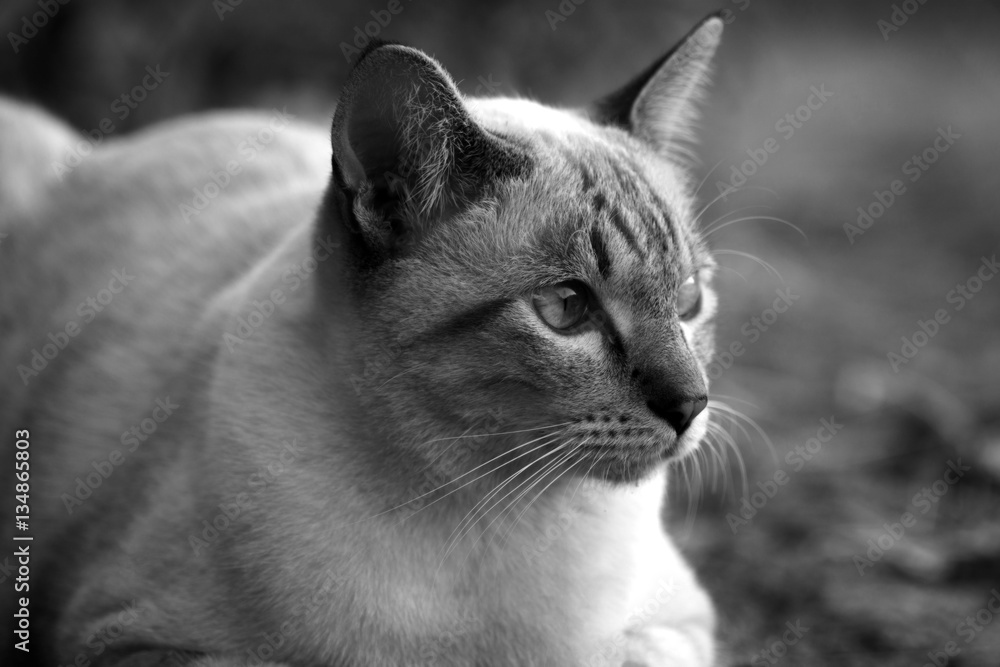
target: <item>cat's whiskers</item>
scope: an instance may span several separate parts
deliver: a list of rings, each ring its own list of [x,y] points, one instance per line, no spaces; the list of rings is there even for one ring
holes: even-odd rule
[[[722,248],[711,251],[710,254],[714,256],[721,255],[730,255],[737,256],[752,260],[761,266],[770,274],[782,282],[784,281],[780,274],[774,266],[755,255],[746,252],[735,250]],[[737,272],[737,274],[746,281],[746,278]],[[722,267],[732,270],[731,267]]]
[[[730,463],[729,449],[734,453],[740,470],[740,476],[744,494],[748,486],[746,468],[742,455],[733,438],[715,419],[720,416],[732,421],[730,415],[712,413],[712,418],[707,425],[706,435],[700,446],[693,454],[682,459],[674,474],[677,480],[683,479],[685,486],[687,504],[684,522],[684,530],[688,532],[692,530],[698,508],[707,490],[715,494],[721,490],[722,494],[735,492],[735,485],[732,480],[732,467]]]
[[[533,497],[519,514],[518,514],[507,533],[500,541],[500,547],[502,548],[506,545],[521,519],[528,511],[535,502],[545,494],[545,492],[563,476],[574,468],[576,464],[570,464],[561,471]],[[579,450],[583,447],[583,443],[581,442],[563,456],[554,468],[557,469],[570,462]],[[538,486],[539,481],[531,486]],[[551,468],[542,478],[549,474]],[[491,536],[490,541],[494,539]]]
[[[713,470],[711,489],[714,493],[719,491],[719,479],[721,476],[721,482],[722,492],[725,493],[729,487],[729,483],[728,466],[729,462],[727,454],[720,439],[717,430],[717,425],[709,423],[706,432],[706,437],[702,445],[711,452],[714,465]]]
[[[557,466],[569,453],[563,450],[569,446],[569,441],[565,441],[548,454],[562,453],[554,460],[545,462],[540,468],[498,500],[489,508],[482,513],[482,519],[486,517],[512,495],[518,493],[514,499],[489,522],[477,538],[476,543],[482,537],[497,520],[501,520],[502,528],[502,518],[532,487],[552,469]],[[522,492],[517,491],[523,487]]]
[[[684,479],[689,498],[692,491],[690,474],[689,471],[689,457],[685,457],[680,462],[679,469]]]
[[[559,434],[548,434],[512,448],[456,478],[450,480],[432,490],[401,505],[396,508],[403,507],[415,500],[440,490],[492,462],[528,445],[544,440],[546,441],[527,451],[521,453],[508,461],[502,462],[491,469],[464,483],[430,502],[402,519],[401,522],[405,521],[430,506],[440,501],[483,478],[494,474],[512,462],[547,446],[557,438]]]
[[[546,462],[541,468],[524,480],[491,507],[489,511],[483,513],[483,518],[502,504],[505,499],[516,493],[517,494],[483,529],[472,545],[473,549],[483,535],[487,534],[492,526],[499,520],[500,523],[490,536],[490,538],[484,550],[488,551],[498,533],[504,528],[504,518],[536,484],[550,472],[559,466],[560,462],[564,460],[568,453],[564,451],[555,460]],[[568,442],[560,446],[560,449],[568,445]],[[522,490],[518,494],[518,488]]]
[[[697,186],[694,191],[692,196],[696,198],[701,189],[709,179],[711,175],[725,160],[724,158],[718,161],[705,175],[701,181]]]
[[[454,441],[449,446],[444,448],[427,462],[426,468],[430,468],[441,458],[450,452],[459,439],[465,437],[476,425],[471,425],[459,436],[453,437]],[[424,446],[431,443],[439,441],[443,439],[436,439],[424,443]]]
[[[477,438],[489,436],[510,435],[560,427],[573,423],[571,422],[564,422],[559,424],[513,431],[481,434],[467,434],[471,427],[462,435],[436,439],[423,444],[426,444],[448,440],[454,440],[451,444],[428,461],[427,468],[431,467],[441,458],[448,454],[456,444],[461,444],[457,441],[464,438]],[[466,475],[474,471],[480,467],[500,458],[506,454],[545,438],[548,436],[544,435],[526,443],[519,445],[504,452],[483,464],[428,493],[431,493],[442,488],[449,483],[457,481]],[[486,475],[482,475],[471,481],[472,482],[476,481]],[[464,484],[459,488],[463,488],[468,484]],[[515,460],[521,456],[510,460]]]
[[[768,194],[777,199],[778,195],[774,189],[763,186],[753,185],[744,185],[742,186],[733,186],[722,191],[707,205],[701,210],[703,212],[720,199],[724,199],[730,195],[752,190],[758,190]],[[759,206],[764,204],[754,204],[751,206]],[[699,218],[701,213],[699,213]]]
[[[536,431],[557,428],[568,425],[572,423],[570,421],[546,426],[503,432],[495,432],[476,434],[471,434],[467,433],[474,427],[470,426],[462,435],[456,436],[450,436],[439,438],[424,442],[422,448],[430,444],[451,440],[451,444],[428,461],[427,467],[432,466],[435,462],[447,454],[458,441],[467,438],[481,438],[493,436],[511,435]],[[520,448],[525,445],[519,445]]]
[[[717,217],[710,223],[703,225],[706,228],[710,228],[719,223],[724,221],[728,217],[737,215],[743,212],[752,210],[753,209],[770,209],[770,205],[760,204],[751,204],[734,209],[723,213]]]
[[[702,483],[701,462],[697,456],[691,456],[683,458],[685,479],[687,483],[687,507],[685,519],[685,531],[690,532],[693,525],[695,515],[702,488]]]
[[[706,239],[715,233],[728,226],[742,222],[757,220],[764,221],[774,221],[785,225],[793,229],[797,232],[805,239],[807,237],[803,230],[793,223],[784,219],[773,216],[745,216],[717,224],[706,230],[701,236]]]
[[[378,513],[351,523],[351,525],[376,518],[403,508],[415,501],[435,493],[448,486],[475,472],[481,468],[502,458],[513,452],[549,437],[556,438],[559,434],[547,434],[516,446],[507,450],[489,460],[478,465],[472,469],[426,492],[395,506]],[[543,447],[548,443],[545,443],[526,452],[523,452],[509,461],[501,463],[491,470],[472,479],[413,513],[414,514],[455,492],[495,472],[511,462]]]
[[[747,470],[741,450],[733,436],[719,425],[717,433],[719,437],[726,446],[728,450],[732,452],[736,459],[738,464],[741,476],[742,487],[740,491],[740,495],[744,495],[748,492],[749,486]]]
[[[554,428],[570,425],[573,421],[569,421],[556,424],[504,432],[493,432],[481,434],[450,436],[433,439],[425,442],[424,445],[431,444],[437,442],[449,440],[457,440],[469,437],[484,437],[491,436],[510,435],[535,431]]]
[[[558,436],[558,434],[545,434],[534,439],[505,450],[498,455],[480,464],[468,471],[452,479],[447,482],[423,495],[427,495],[441,489],[450,484],[456,482],[470,474],[487,465],[502,458],[510,453],[551,436]],[[571,422],[549,426],[506,433],[496,433],[492,435],[503,435],[561,427]],[[427,468],[449,450],[446,449],[445,452],[440,453],[432,459]],[[525,452],[510,460],[513,461],[531,452]],[[463,437],[480,437],[478,436],[456,436],[450,439],[455,439]],[[436,442],[444,439],[428,441],[431,442]],[[544,445],[542,445],[530,451],[534,451]],[[482,475],[476,478],[476,480],[481,479]],[[424,496],[418,496],[415,500]]]
[[[471,527],[478,520],[477,516],[480,510],[483,510],[487,504],[520,475],[532,467],[541,459],[559,450],[562,446],[558,446],[550,452],[542,456],[535,460],[530,461],[515,472],[507,477],[498,484],[481,498],[466,514],[461,521],[457,524],[449,538],[449,543],[452,537],[465,531]],[[558,440],[559,434],[555,434],[544,444],[547,446]]]
[[[716,409],[712,411],[712,419],[707,426],[706,439],[702,442],[712,456],[710,460],[707,453],[699,451],[699,455],[688,457],[682,460],[681,472],[687,487],[687,509],[683,529],[689,533],[693,528],[697,507],[701,500],[705,489],[705,483],[709,476],[704,473],[712,462],[711,489],[716,494],[720,474],[723,487],[722,492],[745,497],[749,491],[748,475],[742,452],[738,446],[734,437],[717,419],[724,419],[732,426],[738,429],[749,440],[753,440],[750,434],[738,419],[745,419],[767,444],[771,441],[755,422],[744,414],[716,401],[710,401],[710,406]],[[737,489],[731,477],[733,471],[728,451],[733,453],[740,471],[741,488]]]
[[[736,396],[721,394],[717,393],[713,393],[713,398],[725,399],[728,401],[740,403],[750,407],[756,408],[760,407],[756,403],[740,397]]]
[[[575,445],[546,470],[544,474],[513,502],[505,512],[509,515],[524,496],[540,483],[549,473],[561,467],[573,459],[573,458],[590,438],[590,436]],[[566,467],[560,472],[531,499],[514,520],[503,539],[499,542],[501,549],[506,544],[520,520],[536,500],[540,497],[560,478],[575,466],[571,465]],[[487,549],[492,542],[495,533],[490,539]],[[500,521],[502,528],[503,520]]]
[[[779,458],[775,447],[772,441],[756,421],[744,413],[732,407],[726,403],[715,399],[710,399],[708,405],[709,409],[719,413],[719,417],[727,417],[733,425],[740,429],[752,440],[746,430],[742,425],[744,423],[751,427],[764,443],[767,447],[776,465],[778,464]]]
[[[706,455],[704,448],[699,448],[695,454],[695,459],[697,463],[697,467],[699,478],[699,490],[703,489],[709,476],[710,469],[709,461]]]
[[[539,473],[535,472],[490,506],[486,507],[490,499],[517,477],[549,456],[557,453],[566,447],[566,443],[563,443],[530,462],[511,475],[476,504],[459,523],[453,531],[448,541],[446,550],[439,565],[439,570],[452,551],[470,534],[481,517],[485,517],[504,500]],[[466,560],[472,552],[479,540],[493,522],[490,522],[471,545],[466,555]],[[541,469],[545,469],[544,463]]]
[[[716,203],[725,196],[725,193],[720,193],[702,208],[698,212],[692,219],[690,224],[694,227],[697,223],[700,218],[708,210]]]
[[[420,362],[411,367],[400,372],[386,380],[377,387],[376,386],[375,391],[382,389],[385,385],[410,372],[428,366],[430,362]]]
[[[721,424],[713,422],[709,422],[709,432],[713,442],[719,446],[723,456],[727,483],[732,470],[729,464],[728,451],[732,451],[735,457],[740,470],[742,485],[741,495],[746,493],[748,489],[748,481],[746,467],[740,450],[731,434],[724,429]]]
[[[750,281],[741,273],[735,269],[731,267],[727,266],[719,266],[719,271],[729,271],[735,274],[744,281],[742,282],[749,284]]]
[[[707,428],[706,439],[704,443],[707,449],[712,455],[712,460],[713,464],[711,482],[711,490],[715,493],[719,492],[720,486],[723,494],[729,489],[729,462],[728,453],[719,439],[718,434],[710,423]]]
[[[592,470],[597,464],[600,460],[595,457],[585,473],[581,477],[580,481],[577,486],[570,498],[570,505],[572,503],[583,484],[583,483],[587,481]]]
[[[688,510],[685,525],[687,525],[691,515],[691,487],[689,473],[688,469],[690,464],[686,457],[670,468],[671,475],[674,480],[684,482],[684,490],[683,495],[680,491],[676,490],[676,486],[672,483],[668,482],[668,489],[671,495],[675,497],[682,495],[686,497],[688,501]]]
[[[731,450],[738,456],[740,465],[743,469],[744,485],[743,483],[744,492],[747,488],[746,477],[746,470],[743,463],[743,455],[736,443],[735,436],[718,424],[718,434],[723,437]],[[725,418],[729,425],[736,428],[743,436],[747,442],[753,442],[755,438],[750,433],[737,418],[720,410],[719,414],[713,413],[713,416],[720,418]],[[777,456],[772,445],[770,440],[760,427],[753,423],[752,428],[756,429],[761,438],[770,450],[772,459],[777,463]],[[741,401],[745,403],[748,401]]]
[[[701,209],[692,219],[690,224],[693,226],[697,224],[698,220],[716,203],[734,191],[740,189],[749,189],[750,185],[748,188],[736,188],[720,193]],[[760,204],[755,204],[742,207],[725,213],[720,216],[711,224],[714,224],[726,216],[735,214],[741,211],[760,206]]]
[[[710,478],[711,488],[713,492],[717,491],[717,481],[720,475],[724,477],[725,463],[722,455],[719,450],[715,447],[715,440],[709,439],[702,443],[703,446],[698,449],[705,452],[706,466],[709,462],[713,463],[710,467],[712,474]],[[722,485],[725,487],[725,478]],[[711,459],[707,458],[711,454]]]
[[[486,548],[488,550],[497,534],[503,527],[504,517],[509,515],[521,500],[551,472],[572,458],[583,444],[579,443],[569,450],[564,452],[556,460],[545,463],[541,468],[519,484],[513,489],[495,502],[490,508],[483,512],[483,519],[507,498],[514,494],[523,486],[523,490],[498,514],[490,521],[477,538],[472,547],[474,548],[483,535],[489,532],[490,527],[499,520],[501,524],[491,536]],[[570,444],[571,439],[564,442],[553,452],[561,450]]]

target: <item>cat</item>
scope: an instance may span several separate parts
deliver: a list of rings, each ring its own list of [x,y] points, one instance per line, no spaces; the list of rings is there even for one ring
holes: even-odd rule
[[[30,485],[30,514],[29,577],[1,611],[17,624],[9,664],[99,666],[640,665],[705,666],[715,663],[714,607],[660,524],[668,464],[695,451],[708,423],[706,366],[712,353],[712,259],[697,231],[692,178],[681,156],[723,27],[713,15],[629,84],[585,109],[559,109],[521,98],[464,98],[440,64],[416,48],[375,42],[360,55],[338,100],[330,132],[293,119],[287,112],[211,114],[174,121],[93,147],[43,111],[7,99],[0,104],[3,173],[0,256],[0,431],[25,454],[7,482]],[[71,170],[59,161],[70,151],[90,153]],[[5,500],[4,532],[9,539],[16,525]]]

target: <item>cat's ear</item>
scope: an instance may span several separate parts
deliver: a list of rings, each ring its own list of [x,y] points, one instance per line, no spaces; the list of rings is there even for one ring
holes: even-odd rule
[[[664,152],[677,148],[677,140],[689,140],[699,98],[707,82],[712,58],[719,44],[724,22],[718,15],[712,15],[701,22],[669,52],[621,89],[597,101],[590,110],[590,116],[597,123],[617,126],[625,129]]]
[[[472,119],[452,79],[436,61],[418,50],[398,44],[381,43],[369,48],[354,66],[337,107],[332,127],[334,185],[346,192],[352,223],[370,248],[390,254],[412,244],[434,222],[461,209],[499,178],[515,175],[524,165],[525,157],[504,140],[488,133]]]

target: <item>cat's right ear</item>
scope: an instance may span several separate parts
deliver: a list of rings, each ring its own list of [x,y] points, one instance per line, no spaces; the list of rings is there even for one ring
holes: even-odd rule
[[[719,13],[708,17],[698,25],[671,50],[625,86],[595,103],[590,110],[590,116],[596,123],[621,127],[645,141],[662,153],[669,153],[679,148],[679,141],[691,141],[693,134],[691,126],[696,116],[698,99],[707,83],[711,61],[720,41],[724,23]]]
[[[383,257],[405,252],[437,221],[474,201],[494,180],[517,175],[526,165],[526,158],[514,146],[482,129],[470,115],[452,79],[437,62],[417,49],[393,43],[379,43],[366,49],[352,71],[336,109],[332,127],[333,171],[334,185],[345,194],[350,224],[368,249]]]

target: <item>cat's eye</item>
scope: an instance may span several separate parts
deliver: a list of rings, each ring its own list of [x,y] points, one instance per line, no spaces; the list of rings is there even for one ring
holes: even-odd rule
[[[588,312],[589,297],[586,287],[581,284],[573,282],[566,282],[541,288],[532,293],[532,302],[540,318],[554,329],[562,331],[569,330],[582,323]]]
[[[702,295],[700,281],[697,272],[688,277],[681,286],[677,294],[675,308],[678,315],[682,320],[687,320],[696,316],[700,310]]]

